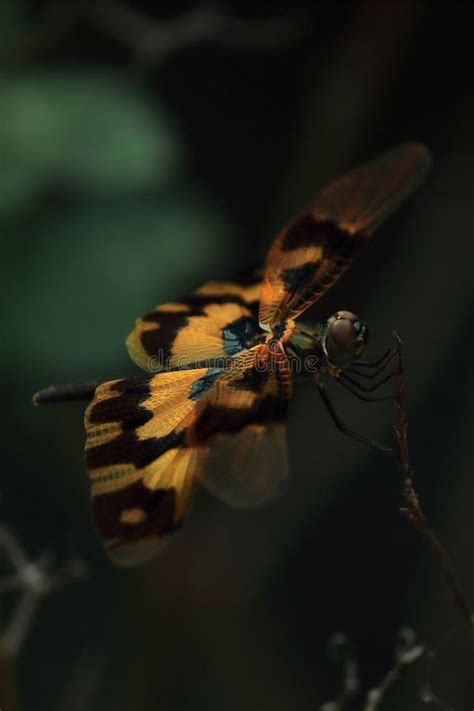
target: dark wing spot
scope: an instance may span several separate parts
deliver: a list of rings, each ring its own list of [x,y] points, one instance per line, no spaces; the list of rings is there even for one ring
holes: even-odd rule
[[[316,246],[322,244],[326,245],[334,241],[337,242],[342,234],[347,237],[348,233],[338,228],[333,222],[317,220],[311,213],[306,213],[290,223],[284,235],[280,246],[282,251],[288,251]]]
[[[135,483],[122,489],[94,497],[93,506],[98,529],[104,538],[110,540],[117,539],[129,542],[149,536],[161,536],[174,532],[180,524],[174,521],[176,494],[175,489],[160,489],[152,492],[140,482]],[[120,522],[120,517],[123,511],[132,508],[143,509],[148,515],[146,519],[132,528],[130,525]]]
[[[301,284],[304,284],[313,278],[321,263],[319,260],[317,261],[307,262],[299,267],[285,269],[281,273],[281,279],[286,290],[291,294],[295,292]]]
[[[192,443],[198,445],[205,444],[215,435],[219,433],[235,433],[252,424],[268,424],[283,421],[285,417],[287,404],[286,399],[268,395],[260,400],[252,407],[245,410],[234,408],[229,408],[224,405],[217,405],[209,404],[195,421],[191,433]]]
[[[112,440],[86,450],[85,456],[87,469],[93,469],[120,464],[132,464],[138,469],[144,468],[167,451],[174,448],[184,446],[185,442],[185,431],[172,432],[162,437],[140,440],[135,432],[127,430]]]
[[[158,489],[148,494],[148,497],[145,498],[143,505],[143,509],[148,516],[160,509],[163,503],[167,497],[170,498],[170,494],[174,494],[176,490],[172,489]],[[172,498],[174,499],[174,495]]]
[[[181,313],[177,312],[155,311],[143,317],[143,322],[148,322],[157,323],[158,327],[156,330],[152,330],[144,331],[141,335],[141,342],[146,353],[150,356],[160,356],[165,364],[172,354],[172,348],[177,335],[180,331],[188,325],[190,313],[186,312]]]
[[[247,308],[251,313],[256,322],[258,323],[259,310],[260,302],[259,300],[255,300],[247,303]]]
[[[113,422],[121,422],[123,429],[138,427],[151,419],[152,413],[140,405],[147,400],[150,394],[150,382],[154,375],[150,375],[120,380],[111,387],[111,392],[117,392],[117,397],[111,397],[95,403],[89,413],[90,424],[101,424]]]
[[[339,259],[348,260],[353,258],[364,240],[360,235],[354,235],[342,230],[336,230],[329,234],[328,235],[324,243],[323,258],[325,260],[332,260],[336,261]]]

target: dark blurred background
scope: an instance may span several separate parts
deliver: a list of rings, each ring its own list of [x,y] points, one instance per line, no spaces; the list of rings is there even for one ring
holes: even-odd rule
[[[44,598],[14,661],[21,706],[25,711],[282,710],[308,711],[339,695],[342,669],[326,656],[327,640],[340,630],[352,640],[360,667],[360,692],[348,708],[363,708],[366,690],[379,683],[391,666],[398,629],[407,625],[437,653],[408,667],[384,700],[382,709],[409,711],[420,708],[471,709],[474,703],[467,632],[426,545],[400,513],[400,474],[390,462],[337,433],[310,384],[299,387],[291,403],[287,429],[293,480],[288,496],[264,511],[236,513],[200,492],[188,522],[157,561],[137,569],[118,571],[108,561],[93,530],[83,463],[83,406],[77,403],[35,410],[30,394],[50,383],[133,374],[123,343],[136,317],[151,307],[262,258],[276,230],[328,180],[386,148],[409,139],[424,141],[434,152],[433,170],[424,186],[374,238],[339,284],[319,304],[314,318],[325,318],[336,307],[362,314],[373,334],[369,354],[380,354],[396,328],[405,342],[409,434],[418,491],[430,520],[451,555],[469,601],[473,599],[472,446],[474,400],[472,369],[474,110],[472,72],[472,17],[468,3],[401,2],[229,4],[206,6],[190,3],[119,2],[36,2],[0,0],[0,178],[3,442],[0,521],[11,528],[32,559],[49,550],[59,565],[76,556],[87,562],[90,576]],[[391,403],[361,404],[334,384],[330,391],[346,420],[371,437],[390,444],[394,414]],[[0,598],[4,626],[14,613],[15,595]],[[428,702],[427,683],[439,700]]]

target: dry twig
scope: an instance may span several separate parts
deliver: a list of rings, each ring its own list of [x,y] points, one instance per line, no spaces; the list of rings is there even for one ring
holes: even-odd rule
[[[343,674],[342,689],[336,700],[326,702],[320,707],[320,711],[343,711],[356,695],[359,688],[359,668],[357,658],[352,644],[349,638],[343,632],[339,632],[332,635],[328,645],[328,656],[334,661],[343,663]]]
[[[91,0],[53,0],[47,6],[33,31],[27,31],[12,45],[0,49],[0,61],[17,64],[30,61],[59,44],[79,24],[87,22],[128,49],[133,60],[142,61],[155,65],[159,64],[170,55],[192,46],[207,42],[237,51],[273,51],[294,45],[307,33],[309,27],[305,13],[292,11],[283,15],[266,17],[259,19],[240,18],[218,4],[202,3],[167,20],[158,20],[136,8],[133,4],[116,0],[98,3]]]
[[[381,703],[388,692],[400,677],[403,668],[419,659],[425,652],[425,646],[417,642],[415,634],[410,628],[403,628],[399,633],[399,638],[396,646],[394,663],[383,679],[380,685],[370,690],[367,695],[365,704],[364,711],[377,711],[380,707]]]
[[[399,633],[395,651],[394,663],[378,686],[372,689],[367,693],[364,707],[364,711],[377,711],[386,695],[401,675],[403,668],[417,661],[426,651],[425,645],[416,641],[415,633],[409,628],[402,628]],[[359,674],[359,667],[356,654],[350,641],[344,633],[337,633],[332,636],[329,645],[329,654],[334,660],[343,662],[343,679],[342,690],[336,699],[325,703],[320,707],[320,711],[344,711],[355,698],[360,687]]]
[[[402,354],[402,341],[394,331],[395,373],[395,400],[397,417],[394,429],[399,448],[402,472],[403,476],[402,495],[405,505],[401,510],[430,546],[434,557],[441,569],[446,583],[455,605],[461,612],[471,634],[474,634],[474,619],[454,570],[451,560],[432,529],[420,504],[419,499],[414,487],[413,471],[410,463],[405,410],[405,387]]]
[[[136,9],[132,5],[115,0],[110,0],[105,3],[89,5],[88,17],[106,33],[114,37],[130,49],[135,56],[152,60],[161,60],[171,53],[207,41],[232,49],[241,50],[273,50],[294,44],[307,30],[307,23],[301,14],[292,13],[279,17],[269,17],[262,19],[242,19],[230,13],[226,8],[214,3],[202,3],[166,21],[158,21]]]
[[[17,654],[26,635],[35,613],[43,597],[61,588],[71,581],[84,578],[87,572],[86,566],[82,561],[75,559],[66,562],[62,567],[53,568],[51,557],[45,554],[35,561],[29,560],[26,553],[11,530],[4,526],[0,526],[0,548],[13,568],[13,572],[0,577],[0,594],[13,591],[18,592],[20,596],[13,614],[0,637],[0,643],[3,653],[13,659]]]
[[[62,567],[53,568],[51,557],[45,554],[35,561],[30,560],[14,533],[5,526],[0,526],[0,551],[12,567],[13,571],[0,577],[0,594],[14,592],[20,595],[13,613],[0,635],[0,708],[4,711],[16,711],[18,707],[18,699],[16,689],[14,663],[42,598],[72,581],[83,578],[88,571],[82,561],[75,559],[66,562]]]

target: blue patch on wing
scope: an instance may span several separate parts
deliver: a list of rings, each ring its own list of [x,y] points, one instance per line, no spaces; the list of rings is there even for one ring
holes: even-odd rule
[[[224,349],[227,355],[235,355],[240,352],[251,347],[255,338],[260,332],[258,323],[253,317],[247,316],[243,316],[228,325],[222,332]]]
[[[202,397],[210,388],[218,377],[223,373],[223,369],[219,368],[209,368],[204,376],[193,383],[188,398],[196,401]]]

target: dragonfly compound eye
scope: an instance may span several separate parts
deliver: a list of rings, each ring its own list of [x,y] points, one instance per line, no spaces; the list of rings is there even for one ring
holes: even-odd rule
[[[339,311],[328,320],[324,348],[330,363],[337,367],[343,368],[349,365],[355,360],[359,359],[363,355],[368,339],[368,329],[359,319],[356,315],[348,311]]]

